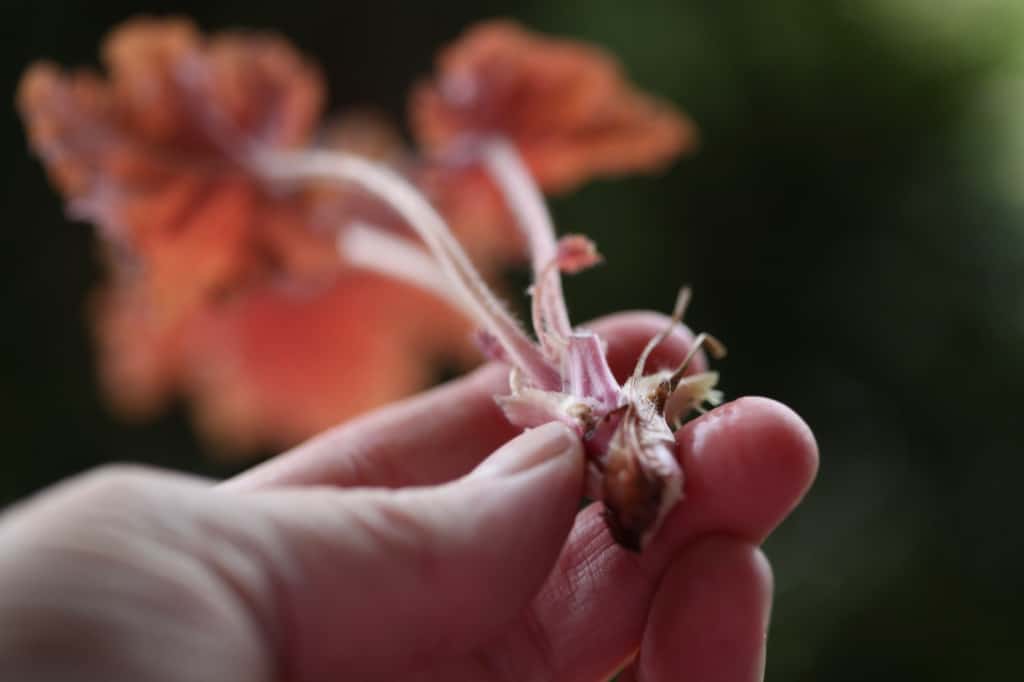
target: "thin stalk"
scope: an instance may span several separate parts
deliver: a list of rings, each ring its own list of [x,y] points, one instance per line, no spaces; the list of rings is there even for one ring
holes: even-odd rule
[[[549,356],[560,357],[565,342],[573,331],[565,303],[557,260],[557,241],[554,226],[543,196],[515,147],[504,139],[494,138],[482,145],[481,155],[485,166],[503,194],[509,209],[513,212],[529,246],[534,277],[534,309],[541,314],[534,316],[535,332]]]
[[[357,221],[343,227],[338,233],[337,246],[339,252],[346,262],[357,267],[402,281],[432,293],[469,316],[474,318],[474,309],[452,285],[433,257],[418,244],[369,224]]]
[[[634,381],[639,380],[642,376],[648,359],[653,350],[667,338],[681,321],[691,298],[691,289],[685,285],[679,292],[668,324],[656,335],[650,339],[637,360],[632,377]],[[699,347],[696,343],[694,347]]]
[[[528,375],[538,388],[557,391],[561,386],[559,375],[540,350],[526,335],[518,323],[497,299],[477,272],[443,219],[420,192],[399,175],[380,165],[346,153],[333,151],[283,152],[256,151],[251,160],[264,175],[286,181],[322,179],[355,184],[384,201],[398,213],[421,238],[469,306],[477,323],[492,334],[501,344],[512,362]]]

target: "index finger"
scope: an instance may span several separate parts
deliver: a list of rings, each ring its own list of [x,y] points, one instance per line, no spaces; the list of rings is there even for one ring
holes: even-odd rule
[[[520,430],[508,423],[493,397],[508,392],[508,367],[494,362],[460,379],[341,425],[222,484],[232,490],[252,490],[280,486],[315,485],[396,487],[435,484],[451,480],[469,472],[492,451],[516,435]],[[670,322],[668,316],[646,312],[628,312],[610,316],[588,325],[607,339],[609,364],[620,379],[628,374],[641,348]],[[648,367],[677,363],[692,345],[693,335],[680,325],[651,355]],[[703,359],[699,359],[693,369],[702,369]]]

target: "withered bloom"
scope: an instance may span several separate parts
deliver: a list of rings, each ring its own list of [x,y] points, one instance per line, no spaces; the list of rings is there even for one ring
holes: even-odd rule
[[[474,138],[501,137],[516,147],[539,186],[546,192],[566,191],[595,176],[646,170],[663,166],[694,144],[696,136],[692,123],[670,105],[637,91],[627,82],[615,57],[598,48],[578,42],[536,35],[509,21],[492,21],[477,25],[439,55],[436,77],[417,86],[410,101],[410,119],[419,143],[435,153],[450,153],[455,146],[472,146]]]
[[[659,168],[695,142],[695,133],[689,121],[667,104],[635,90],[625,79],[616,61],[601,50],[579,43],[536,36],[509,22],[491,22],[473,29],[439,56],[437,76],[414,92],[411,108],[414,127],[421,141],[439,155],[459,162],[478,160],[500,189],[529,243],[534,274],[532,317],[539,346],[531,353],[516,336],[493,334],[486,346],[513,362],[511,394],[499,400],[512,422],[527,427],[557,419],[575,427],[585,441],[590,458],[589,495],[605,502],[609,526],[621,544],[639,550],[650,538],[682,493],[682,475],[676,460],[673,430],[682,415],[706,402],[718,401],[713,372],[686,377],[687,362],[674,371],[643,375],[647,354],[663,337],[652,340],[631,378],[620,387],[606,365],[602,342],[590,332],[572,329],[562,294],[559,271],[575,271],[596,262],[596,250],[583,238],[565,238],[558,243],[541,194],[571,188],[592,176]],[[681,318],[688,293],[683,291],[674,318]],[[707,335],[699,338],[716,351],[725,351]],[[498,326],[492,321],[484,326],[489,331]]]
[[[541,192],[568,188],[595,174],[655,168],[676,155],[693,136],[683,116],[628,87],[614,61],[598,50],[574,43],[537,37],[507,22],[492,22],[474,30],[440,56],[437,81],[420,86],[412,100],[413,125],[420,139],[440,159],[465,173],[485,173],[515,218],[530,251],[533,270],[532,307],[534,342],[491,292],[432,204],[402,177],[387,169],[345,153],[256,154],[251,162],[269,176],[295,181],[333,179],[358,185],[389,203],[420,234],[451,286],[453,299],[478,323],[484,352],[511,365],[510,394],[497,399],[511,422],[527,428],[558,419],[577,430],[588,455],[588,495],[605,503],[609,527],[621,545],[639,551],[653,536],[670,510],[681,497],[683,475],[677,460],[673,432],[683,414],[719,400],[714,372],[688,375],[690,357],[676,369],[645,374],[646,357],[671,329],[653,339],[626,384],[618,385],[607,364],[602,340],[589,330],[572,328],[562,292],[560,272],[575,272],[600,260],[591,242],[573,235],[558,241]],[[697,338],[694,353],[704,344],[720,356],[725,350],[706,334]],[[677,322],[685,308],[688,292],[684,289],[673,317]],[[393,276],[409,279],[406,273],[395,267]]]
[[[602,340],[592,331],[572,328],[561,292],[559,272],[585,268],[600,260],[592,244],[582,236],[569,236],[556,243],[553,231],[525,225],[535,265],[532,316],[537,342],[531,340],[483,281],[437,211],[418,190],[392,170],[344,153],[319,153],[258,155],[252,162],[270,176],[294,180],[332,179],[356,183],[390,203],[420,235],[451,285],[452,297],[481,328],[484,348],[491,356],[511,364],[510,394],[497,399],[511,422],[526,428],[557,420],[573,427],[583,440],[588,457],[588,495],[606,503],[608,525],[621,545],[639,551],[654,535],[669,511],[681,497],[683,475],[676,457],[673,430],[688,411],[720,400],[715,372],[686,375],[693,354],[674,370],[644,374],[648,354],[671,332],[671,327],[652,340],[640,358],[632,376],[621,387],[608,368]],[[510,199],[528,201],[515,212],[526,217],[538,206],[530,202],[535,193],[511,194]],[[692,353],[705,344],[719,357],[725,350],[708,335],[698,336]],[[681,318],[689,294],[683,289],[673,316],[674,322]],[[407,274],[396,269],[394,276],[407,279]]]

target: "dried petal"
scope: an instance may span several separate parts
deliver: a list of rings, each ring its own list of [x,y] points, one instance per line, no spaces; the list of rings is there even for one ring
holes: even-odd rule
[[[569,412],[577,401],[573,396],[567,394],[526,388],[507,396],[500,396],[496,400],[510,422],[524,428],[531,428],[555,421],[559,421],[579,431],[579,420]]]
[[[602,499],[607,509],[606,520],[613,535],[620,544],[635,551],[640,551],[657,531],[668,512],[681,499],[683,475],[675,455],[675,440],[663,417],[650,404],[641,400],[632,401],[608,449],[603,462],[604,482]]]
[[[557,246],[557,263],[560,271],[567,274],[576,274],[601,262],[602,258],[598,252],[595,244],[587,238],[581,235],[566,235],[559,240]]]
[[[567,191],[590,177],[659,168],[695,142],[693,125],[670,105],[641,94],[626,81],[616,60],[604,51],[578,42],[542,37],[508,21],[491,21],[475,27],[439,55],[437,79],[418,85],[410,102],[410,116],[418,141],[428,149],[443,152],[467,138],[501,136],[513,141],[542,189],[549,192]]]
[[[586,331],[572,333],[568,340],[562,371],[564,390],[575,396],[585,397],[595,402],[603,415],[618,408],[623,402],[622,390],[612,374],[606,362],[604,344],[597,335]]]

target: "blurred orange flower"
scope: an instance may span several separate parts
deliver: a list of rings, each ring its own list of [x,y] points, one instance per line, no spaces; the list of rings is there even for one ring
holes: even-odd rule
[[[652,169],[663,165],[696,142],[696,132],[690,121],[671,106],[638,92],[627,82],[616,59],[600,49],[574,41],[554,39],[531,33],[514,23],[500,19],[476,26],[440,54],[436,79],[419,84],[410,99],[410,117],[417,139],[428,149],[443,152],[467,137],[500,135],[514,144],[540,187],[547,192],[568,191],[593,176]]]
[[[128,416],[149,417],[177,393],[189,396],[201,429],[227,450],[289,445],[344,419],[429,385],[441,353],[468,361],[468,325],[461,315],[423,291],[346,266],[337,253],[336,232],[356,218],[396,232],[405,229],[391,212],[353,190],[275,186],[249,171],[242,159],[253,146],[284,150],[307,146],[318,122],[324,89],[317,69],[278,37],[252,33],[231,33],[205,38],[187,20],[135,19],[113,31],[102,48],[108,79],[87,71],[64,73],[51,64],[33,65],[24,76],[17,99],[31,142],[75,216],[97,224],[110,267],[110,281],[94,296],[93,315],[99,344],[101,377],[117,410]],[[398,137],[375,117],[343,118],[325,133],[326,142],[394,161],[406,153]],[[482,232],[477,247],[486,251],[496,235]]]
[[[107,286],[93,300],[102,381],[113,405],[125,417],[146,418],[161,410],[174,395],[188,395],[197,426],[220,456],[243,456],[261,447],[287,447],[348,418],[432,384],[443,365],[465,366],[476,358],[469,341],[470,323],[438,297],[384,276],[352,269],[316,286],[265,284],[230,299],[202,307],[169,326],[154,318],[152,302],[131,286]]]
[[[259,275],[268,264],[291,259],[299,243],[315,251],[310,224],[315,216],[311,192],[275,196],[240,167],[234,155],[248,143],[287,148],[307,142],[319,114],[322,91],[319,72],[280,40],[266,35],[228,34],[206,42],[188,21],[137,19],[112,32],[102,49],[110,80],[84,70],[65,75],[51,64],[35,64],[24,76],[17,99],[33,145],[68,201],[72,215],[95,222],[123,259],[136,260],[141,285],[148,289],[158,314],[171,321],[212,296],[223,294]],[[329,253],[334,226],[324,226],[323,253]]]
[[[132,19],[112,32],[101,49],[107,77],[85,70],[66,72],[47,62],[29,68],[16,97],[30,140],[75,217],[97,224],[110,277],[92,299],[101,377],[116,409],[126,415],[149,417],[177,395],[188,397],[200,429],[227,452],[287,446],[349,417],[420,389],[432,382],[439,359],[463,365],[473,361],[468,324],[435,262],[410,239],[413,233],[388,204],[349,185],[272,174],[258,160],[309,157],[313,139],[336,155],[369,157],[387,166],[396,182],[414,184],[442,215],[485,275],[522,257],[526,240],[542,262],[555,234],[538,189],[564,191],[595,175],[656,168],[693,143],[694,130],[680,112],[631,88],[612,57],[590,46],[536,36],[508,22],[486,22],[441,54],[437,80],[416,87],[410,109],[415,134],[435,158],[419,159],[379,115],[351,114],[321,128],[324,87],[318,68],[278,36],[240,31],[205,37],[186,19]],[[516,149],[493,147],[483,156],[459,155],[460,143],[499,135]],[[551,302],[561,297],[558,280],[544,287]],[[558,324],[569,325],[565,312],[544,309]],[[585,263],[593,256],[578,249],[569,255]],[[416,283],[423,289],[387,277],[388,273]]]

